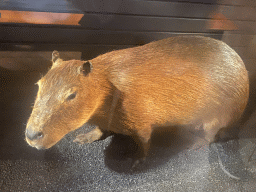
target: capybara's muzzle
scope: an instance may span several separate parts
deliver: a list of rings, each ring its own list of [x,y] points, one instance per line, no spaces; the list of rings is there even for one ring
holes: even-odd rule
[[[26,133],[25,134],[28,139],[32,141],[35,141],[43,138],[44,135],[43,134],[41,131],[38,131],[31,128],[31,126],[30,126],[26,129]]]

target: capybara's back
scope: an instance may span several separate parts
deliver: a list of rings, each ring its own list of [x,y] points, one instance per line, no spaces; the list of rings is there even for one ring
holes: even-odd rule
[[[121,92],[125,93],[124,107],[131,119],[135,122],[139,122],[144,124],[144,121],[154,126],[166,124],[171,125],[179,125],[192,124],[198,128],[201,126],[208,132],[206,136],[208,140],[213,141],[215,135],[219,128],[227,127],[239,118],[247,105],[249,87],[248,86],[248,75],[243,62],[236,52],[223,42],[209,38],[201,37],[175,37],[155,42],[136,48],[130,49],[130,51],[122,50],[110,57],[117,55],[122,58],[122,62],[111,64],[110,75],[111,73],[111,80]]]
[[[79,136],[75,141],[82,143],[94,141],[101,138],[105,132],[120,133],[133,136],[141,147],[141,158],[147,155],[152,130],[162,126],[177,125],[187,125],[204,129],[208,140],[212,142],[219,129],[229,126],[241,117],[246,106],[248,98],[248,75],[243,62],[236,52],[223,42],[205,37],[179,36],[154,42],[141,46],[112,52],[101,55],[89,61],[62,61],[59,57],[57,52],[53,52],[53,68],[39,81],[39,91],[35,105],[27,126],[26,137],[29,144],[38,148],[48,148],[52,146],[69,132],[78,128],[89,120],[99,120],[99,126],[102,119],[106,121],[106,126],[100,126],[88,134]],[[111,122],[118,117],[124,126],[122,129]],[[42,107],[44,103],[48,103],[48,107]],[[42,114],[46,109],[49,115]],[[58,88],[62,90],[57,92]]]

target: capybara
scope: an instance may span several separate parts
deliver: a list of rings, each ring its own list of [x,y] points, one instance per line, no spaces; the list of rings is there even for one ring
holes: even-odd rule
[[[216,133],[222,128],[229,127],[240,118],[247,104],[249,91],[248,74],[243,62],[237,53],[224,42],[207,37],[193,36],[179,36],[149,43],[142,46],[109,52],[87,61],[74,60],[62,61],[57,50],[53,52],[52,59],[53,65],[46,75],[37,82],[39,88],[33,110],[26,127],[26,140],[28,144],[39,149],[46,149],[51,147],[59,141],[68,133],[77,129],[87,122],[93,122],[97,127],[87,134],[80,135],[73,141],[81,143],[89,143],[101,139],[106,133],[117,133],[132,136],[138,144],[139,150],[137,159],[144,159],[148,152],[152,130],[166,126],[187,126],[203,129],[207,140],[213,143]]]

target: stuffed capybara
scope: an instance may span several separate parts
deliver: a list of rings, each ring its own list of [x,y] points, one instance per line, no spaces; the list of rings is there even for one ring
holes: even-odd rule
[[[26,140],[28,144],[39,149],[46,149],[52,147],[68,133],[77,129],[87,122],[93,122],[97,127],[89,133],[77,136],[75,141],[81,143],[89,143],[101,139],[106,133],[116,133],[133,136],[139,147],[138,159],[146,158],[149,147],[152,130],[165,126],[187,125],[204,130],[206,139],[210,142],[214,141],[216,133],[222,128],[229,127],[240,118],[247,104],[249,88],[247,71],[243,62],[237,53],[224,42],[205,37],[193,36],[179,36],[152,42],[142,46],[109,52],[87,61],[73,60],[63,61],[57,51],[53,51],[52,58],[53,65],[46,75],[37,82],[39,88],[33,110],[26,127]]]

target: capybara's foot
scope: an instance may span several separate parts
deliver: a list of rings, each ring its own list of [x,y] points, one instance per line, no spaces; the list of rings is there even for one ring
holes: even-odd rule
[[[98,127],[96,128],[90,132],[86,134],[81,134],[77,136],[75,140],[72,141],[75,142],[76,142],[80,144],[89,143],[91,143],[95,141],[100,139],[101,138],[103,134],[101,130]]]

